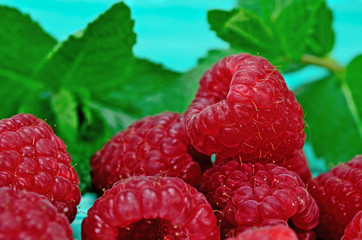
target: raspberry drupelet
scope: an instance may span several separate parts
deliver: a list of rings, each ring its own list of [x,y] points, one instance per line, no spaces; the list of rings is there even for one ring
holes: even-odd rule
[[[229,236],[236,232],[241,232],[249,228],[280,224],[288,225],[288,221],[297,228],[303,230],[311,230],[319,223],[319,212],[318,207],[315,201],[307,191],[303,182],[298,174],[283,167],[278,166],[274,164],[246,163],[242,163],[234,161],[230,161],[226,163],[217,165],[213,168],[206,171],[203,176],[200,191],[203,192],[211,204],[214,210],[218,212],[218,217],[221,231],[224,238]]]
[[[0,187],[0,239],[5,240],[38,240],[42,239],[51,240],[72,240],[72,230],[68,220],[65,215],[58,212],[55,206],[45,197],[34,192],[28,192],[24,190],[17,191],[9,187]]]
[[[149,116],[139,120],[134,123],[126,129],[113,136],[103,147],[92,156],[90,163],[92,171],[91,174],[93,184],[98,193],[102,193],[103,190],[111,187],[118,180],[137,175],[164,176],[178,177],[195,187],[199,186],[202,175],[198,159],[204,168],[208,168],[211,163],[211,158],[194,150],[184,129],[183,115],[177,113],[166,112],[153,116]]]
[[[125,179],[117,182],[99,198],[89,210],[88,215],[82,222],[82,240],[89,240],[105,239],[110,240],[129,240],[127,239],[140,240],[146,239],[155,240],[159,239],[172,240],[220,240],[220,234],[216,218],[210,205],[207,201],[203,194],[199,193],[195,188],[187,184],[182,179],[171,177],[138,176]]]
[[[362,239],[362,211],[359,211],[353,218],[349,224],[347,226],[344,232],[344,234],[341,240],[358,240]]]
[[[245,230],[245,231],[241,233],[236,237],[232,238],[228,238],[227,240],[299,240],[295,232],[290,228],[284,225],[277,225],[273,226],[267,226],[259,228]]]
[[[282,161],[284,157],[292,154],[303,146],[305,138],[303,112],[293,93],[288,89],[284,80],[279,71],[264,58],[243,53],[238,55],[231,55],[222,59],[204,74],[200,81],[200,86],[193,101],[185,113],[185,128],[191,140],[193,146],[199,151],[209,155],[216,154],[223,158],[227,158],[240,154],[244,158],[253,159],[256,163],[260,159],[272,159],[277,162]]]
[[[357,212],[362,210],[362,155],[358,155],[347,162],[336,166],[329,171],[318,176],[308,182],[308,188],[310,192],[315,199],[320,209],[320,223],[316,229],[317,236],[322,239],[329,240],[340,240],[347,225],[352,219]]]
[[[52,129],[47,123],[31,114],[24,114],[22,113],[7,119],[0,120],[0,186],[9,186],[16,190],[22,190],[33,191],[45,196],[56,206],[58,210],[66,215],[71,223],[74,220],[81,197],[80,190],[78,186],[79,182],[77,173],[71,165],[71,158],[66,150],[66,146],[62,140],[54,133]]]
[[[305,183],[310,179],[312,178],[312,174],[305,154],[303,150],[304,149],[301,149],[296,151],[291,155],[286,156],[283,161],[279,162],[276,162],[271,159],[256,159],[258,160],[244,158],[240,155],[238,155],[225,159],[220,158],[222,157],[217,156],[215,160],[215,164],[224,163],[233,160],[245,163],[252,162],[250,163],[255,163],[255,161],[257,161],[264,164],[269,163],[274,163],[287,169],[295,172],[300,176]]]

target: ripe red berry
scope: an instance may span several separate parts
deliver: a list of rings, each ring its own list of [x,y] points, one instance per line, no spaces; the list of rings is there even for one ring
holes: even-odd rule
[[[185,113],[185,122],[186,130],[194,147],[199,151],[209,155],[216,153],[223,158],[231,157],[240,154],[244,157],[255,159],[272,159],[277,162],[282,160],[285,156],[293,154],[297,150],[302,148],[305,138],[304,129],[303,112],[293,93],[288,89],[284,80],[279,71],[264,58],[247,54],[239,54],[223,58],[204,74],[200,81],[200,86],[193,101]]]
[[[274,226],[267,226],[259,228],[251,229],[246,230],[238,235],[237,237],[233,238],[229,238],[226,240],[298,240],[298,238],[294,231],[290,228],[284,225],[276,225]]]
[[[358,240],[362,239],[362,211],[359,211],[353,218],[349,224],[347,226],[344,232],[344,234],[341,240]]]
[[[202,178],[200,189],[205,195],[215,210],[219,212],[220,229],[225,237],[236,229],[239,233],[248,228],[279,224],[287,224],[288,219],[298,228],[305,230],[313,229],[319,222],[319,213],[318,208],[314,200],[304,187],[305,186],[299,175],[282,167],[272,164],[264,164],[241,163],[234,161],[230,161],[225,164],[220,164],[205,172]]]
[[[291,155],[284,157],[283,161],[279,162],[276,162],[272,160],[268,159],[248,159],[239,155],[238,155],[225,159],[220,158],[222,157],[216,156],[215,164],[224,163],[228,162],[229,161],[234,160],[239,162],[248,163],[248,162],[253,163],[257,162],[265,164],[268,163],[273,163],[280,166],[284,167],[289,170],[298,173],[298,174],[302,179],[305,183],[312,177],[311,171],[309,167],[307,159],[303,149],[301,149],[296,151]]]
[[[117,134],[104,145],[101,150],[97,151],[91,159],[90,163],[92,170],[91,174],[93,184],[98,192],[109,188],[118,180],[137,175],[164,176],[179,177],[191,185],[196,186],[200,185],[201,173],[199,164],[193,160],[192,154],[196,154],[190,145],[190,141],[184,129],[183,116],[177,113],[166,112],[158,115],[146,117],[134,123],[126,129]],[[199,154],[195,160],[202,159],[202,164],[207,166],[207,161],[211,163],[210,157],[206,159]]]
[[[185,239],[194,240],[216,240],[220,239],[220,234],[216,219],[210,205],[202,194],[179,178],[169,177],[139,176],[122,180],[116,183],[100,197],[88,211],[88,216],[82,221],[82,239],[86,240],[90,239],[95,240],[99,239],[118,240],[164,239],[177,240]]]
[[[37,240],[41,239],[54,240],[72,240],[72,231],[68,219],[62,214],[58,213],[57,209],[52,205],[48,199],[34,192],[21,191],[17,191],[9,187],[0,187],[0,240]]]
[[[62,140],[55,135],[51,127],[45,122],[30,114],[19,114],[7,119],[0,120],[0,186],[9,186],[16,190],[24,190],[33,191],[45,196],[58,208],[59,212],[65,213],[71,223],[77,212],[77,205],[79,204],[81,195],[78,186],[79,182],[77,174],[73,167],[71,167],[71,159]]]
[[[317,236],[322,239],[329,240],[339,240],[342,236],[347,225],[352,219],[357,212],[362,210],[362,155],[358,155],[347,162],[336,166],[329,171],[320,175],[316,178],[308,182],[308,188],[318,204],[320,211],[320,223],[316,229]]]

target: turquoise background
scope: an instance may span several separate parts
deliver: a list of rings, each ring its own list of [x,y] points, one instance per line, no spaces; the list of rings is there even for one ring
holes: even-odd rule
[[[157,63],[161,63],[168,68],[177,71],[185,71],[196,65],[198,59],[204,56],[211,49],[227,48],[229,44],[217,38],[215,33],[209,30],[209,26],[207,22],[207,11],[211,9],[231,9],[235,1],[227,0],[125,0],[126,4],[131,7],[132,17],[135,21],[135,31],[137,35],[137,43],[134,47],[134,52],[137,56],[149,59]],[[15,7],[28,14],[44,28],[50,34],[60,41],[64,40],[70,35],[84,28],[101,13],[108,9],[112,4],[119,1],[111,0],[0,0],[0,4]],[[334,22],[333,27],[336,34],[335,47],[330,55],[344,66],[355,56],[362,53],[362,0],[328,0],[327,3],[334,12]],[[322,77],[328,73],[319,67],[308,67],[299,72],[284,75],[289,87],[296,88],[302,84]],[[72,224],[75,238],[80,240],[80,227],[82,219],[86,216],[86,212],[96,198],[95,194],[85,194],[82,198],[77,217]],[[326,170],[324,163],[315,157],[310,146],[306,145],[305,149],[313,172],[317,174]]]

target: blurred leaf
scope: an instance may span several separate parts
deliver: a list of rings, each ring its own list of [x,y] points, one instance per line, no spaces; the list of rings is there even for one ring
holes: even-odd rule
[[[57,41],[44,31],[38,24],[32,21],[28,15],[24,15],[16,9],[4,6],[0,6],[0,47],[0,71],[6,71],[13,72],[17,74],[26,76],[31,74],[33,70],[46,54],[49,51],[53,48]]]
[[[359,121],[359,129],[361,134],[362,124],[361,120],[362,118],[362,100],[361,96],[362,86],[362,79],[361,75],[362,65],[362,54],[356,57],[351,61],[347,67],[346,72],[346,82],[345,86],[347,89],[349,96],[352,99],[348,99],[354,112],[355,118],[358,123]]]
[[[7,118],[17,113],[18,108],[24,103],[24,99],[40,92],[41,86],[38,82],[33,79],[24,76],[4,69],[0,69],[0,80],[1,84],[0,91],[0,99],[2,99],[1,104],[0,118]]]
[[[91,108],[97,111],[101,115],[103,119],[107,124],[111,134],[115,134],[124,129],[130,125],[137,120],[137,119],[123,112],[119,109],[114,109],[108,106],[108,107],[104,105],[97,103],[92,103],[92,104]]]
[[[130,17],[130,9],[122,2],[114,5],[97,19],[88,25],[84,32],[72,36],[58,47],[57,51],[51,54],[39,70],[38,75],[41,80],[45,82],[50,82],[52,89],[57,89],[61,86],[71,89],[78,87],[86,87],[90,91],[93,98],[101,99],[107,95],[107,92],[120,88],[123,81],[122,77],[129,63],[132,59],[132,47],[136,40],[135,34],[133,31],[133,22]]]
[[[35,91],[31,94],[25,94],[23,98],[19,108],[14,110],[17,110],[17,113],[30,113],[41,119],[46,120],[46,121],[49,125],[53,127],[55,124],[55,117],[52,113],[52,110],[50,104],[50,97],[51,99],[50,93],[42,91],[43,90],[37,90],[39,91]]]
[[[81,129],[80,129],[77,140],[72,144],[68,146],[68,150],[72,157],[72,164],[74,165],[80,180],[80,184],[79,186],[83,194],[84,193],[92,190],[91,186],[90,171],[90,167],[89,162],[91,157],[96,151],[100,149],[105,142],[112,136],[107,123],[104,119],[99,112],[92,109],[91,113],[92,115],[92,122]]]
[[[153,115],[165,111],[179,111],[185,106],[183,95],[183,93],[180,88],[182,85],[177,80],[180,74],[166,69],[162,65],[156,64],[144,59],[136,59],[132,62],[130,62],[128,72],[123,75],[125,81],[118,90],[111,91],[108,100],[108,105],[119,109],[128,114],[137,118],[149,115]]]
[[[0,80],[1,84],[0,93],[0,98],[2,102],[0,114],[0,119],[14,115],[22,104],[24,104],[24,99],[31,97],[39,93],[42,87],[41,83],[31,77],[33,70],[42,59],[47,52],[51,50],[56,43],[56,40],[42,30],[38,24],[32,21],[28,15],[24,15],[16,9],[4,6],[0,6]]]
[[[325,159],[330,168],[336,164],[347,161],[360,152],[362,148],[362,138],[358,131],[358,127],[349,108],[345,97],[342,90],[342,86],[339,80],[335,77],[330,77],[305,86],[297,91],[297,97],[303,108],[306,116],[305,118],[307,126],[306,131],[308,136],[307,139],[312,145],[317,156]]]
[[[51,106],[56,118],[56,132],[63,140],[65,142],[69,145],[70,144],[75,144],[76,142],[78,126],[78,115],[77,108],[78,104],[75,99],[71,92],[65,89],[61,89],[59,92],[52,96],[51,101]]]
[[[313,18],[315,18],[314,24],[312,28],[312,32],[311,37],[307,39],[308,51],[317,56],[323,57],[327,54],[333,49],[334,43],[334,32],[332,27],[333,19],[333,15],[331,11],[323,0],[319,7],[315,12]]]

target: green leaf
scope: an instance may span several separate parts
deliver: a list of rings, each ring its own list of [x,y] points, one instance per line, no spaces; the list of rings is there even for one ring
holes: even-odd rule
[[[115,134],[124,129],[130,125],[137,120],[137,119],[123,112],[122,110],[113,108],[94,102],[91,106],[92,109],[97,111],[102,117],[103,119],[107,124],[111,134]]]
[[[219,10],[210,11],[208,15],[209,22],[212,30],[215,30],[218,36],[230,43],[231,47],[245,51],[255,55],[258,53],[262,56],[269,58],[275,58],[279,55],[278,48],[273,47],[275,41],[272,30],[259,16],[247,10],[241,9],[238,11],[233,11],[229,12],[229,19],[225,17],[227,12]],[[223,19],[224,21],[222,25],[220,24]]]
[[[133,31],[133,22],[130,17],[130,9],[122,2],[114,5],[97,19],[88,25],[84,32],[72,36],[58,47],[56,51],[50,55],[39,70],[38,75],[41,80],[51,85],[52,89],[58,89],[60,85],[69,89],[73,89],[79,87],[86,87],[90,92],[93,98],[101,99],[110,91],[119,89],[123,81],[122,76],[128,67],[129,62],[132,61],[132,47],[136,39],[135,33]]]
[[[0,99],[3,100],[1,105],[0,118],[9,117],[17,113],[19,109],[26,111],[20,106],[24,105],[24,99],[30,98],[34,98],[41,92],[42,84],[31,76],[33,70],[41,61],[48,51],[50,51],[56,43],[56,40],[42,30],[38,24],[32,21],[28,15],[24,15],[16,9],[4,6],[0,6],[0,60],[0,80],[1,84],[0,93]],[[33,113],[27,109],[27,113]]]
[[[125,81],[120,86],[119,90],[111,91],[107,102],[109,106],[112,106],[121,110],[129,115],[139,118],[148,115],[153,115],[165,111],[179,111],[184,108],[183,95],[184,93],[179,90],[182,84],[178,82],[179,74],[175,72],[165,69],[162,65],[156,64],[144,59],[134,59],[134,61],[129,63],[129,67],[128,72],[123,75]]]
[[[332,27],[333,19],[333,14],[324,1],[323,1],[315,12],[313,16],[315,20],[312,29],[312,33],[310,37],[307,42],[308,51],[317,56],[323,57],[331,51],[334,45],[334,32]]]
[[[36,81],[30,78],[28,78],[22,75],[17,74],[11,71],[3,70],[5,69],[0,69],[0,80],[1,84],[0,91],[0,99],[2,99],[1,104],[0,119],[5,118],[11,117],[13,115],[18,113],[17,111],[22,104],[25,98],[38,94],[40,87]]]
[[[346,80],[343,86],[343,90],[346,97],[349,108],[354,118],[359,130],[360,135],[362,136],[362,95],[361,97],[362,83],[361,73],[362,65],[362,54],[354,58],[348,65],[346,71]]]
[[[47,52],[51,50],[56,43],[56,40],[48,34],[36,23],[32,21],[30,17],[13,8],[4,6],[0,6],[0,47],[0,59],[4,59],[0,63],[0,71],[9,71],[17,74],[26,76],[32,73],[33,70],[46,54]]]
[[[79,130],[77,140],[72,144],[68,145],[68,151],[72,157],[72,162],[79,177],[80,181],[79,187],[83,193],[90,191],[92,191],[90,175],[91,170],[89,163],[92,155],[103,146],[103,145],[112,135],[110,131],[109,127],[107,123],[100,113],[96,110],[92,109],[91,112],[92,118],[92,122]]]
[[[281,70],[288,71],[294,71],[304,67],[300,61],[303,54],[306,53],[311,42],[317,42],[324,40],[322,36],[323,32],[318,21],[321,21],[319,14],[329,15],[323,0],[312,1],[310,0],[260,0],[252,1],[248,0],[238,1],[239,9],[235,9],[229,12],[225,11],[215,10],[209,12],[208,19],[212,30],[216,31],[217,35],[224,40],[230,43],[233,48],[248,52],[255,55],[257,53],[266,58]],[[327,20],[323,27],[327,27],[329,22]]]
[[[31,94],[25,94],[23,98],[21,98],[21,100],[20,107],[18,108],[16,113],[30,113],[34,115],[38,118],[45,120],[50,126],[54,126],[56,122],[54,114],[53,114],[50,101],[51,97],[50,93],[40,90],[36,91],[35,91]]]
[[[79,120],[78,122],[78,115],[77,108],[78,104],[75,99],[71,92],[65,89],[61,89],[58,93],[52,96],[51,101],[51,106],[53,111],[55,115],[56,123],[56,133],[68,144],[74,144],[77,142],[76,140]]]
[[[347,161],[360,152],[362,148],[362,138],[358,131],[358,127],[355,122],[343,92],[341,82],[335,77],[330,77],[305,86],[297,91],[297,97],[302,106],[306,116],[305,118],[307,126],[306,129],[307,136],[307,141],[311,143],[317,156],[325,159],[329,167]]]
[[[291,60],[291,62],[299,62],[303,53],[305,53],[307,47],[306,42],[310,35],[310,31],[315,21],[313,17],[313,13],[316,9],[311,7],[313,6],[308,6],[308,0],[296,0],[288,2],[290,3],[285,5],[281,8],[280,13],[279,13],[273,22],[275,36],[278,38],[278,45],[281,49],[282,54]]]

